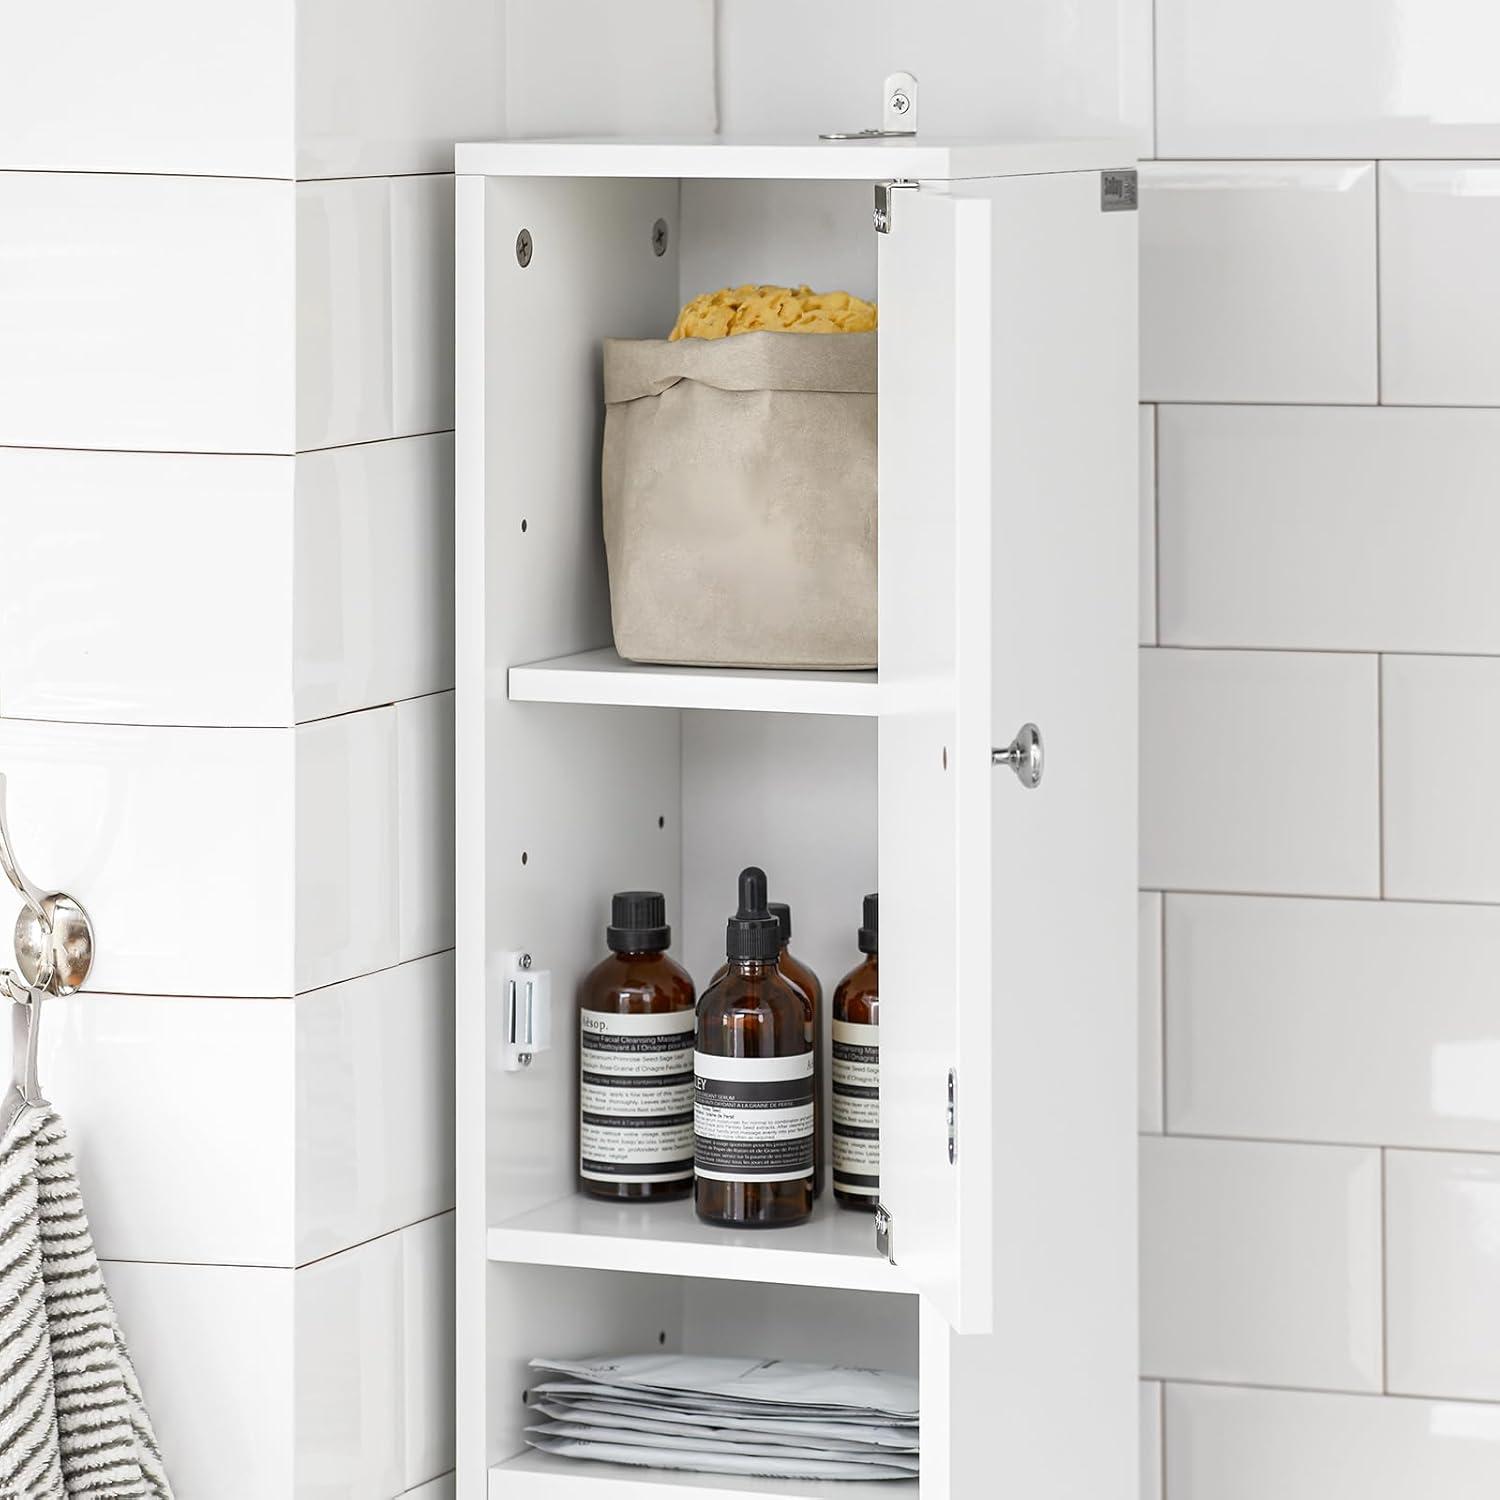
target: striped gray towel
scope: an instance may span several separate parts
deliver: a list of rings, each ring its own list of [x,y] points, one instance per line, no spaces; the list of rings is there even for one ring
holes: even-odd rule
[[[171,1493],[138,1382],[102,1278],[63,1125],[49,1105],[25,1109],[0,1142],[0,1496],[8,1500],[136,1500],[171,1500]]]

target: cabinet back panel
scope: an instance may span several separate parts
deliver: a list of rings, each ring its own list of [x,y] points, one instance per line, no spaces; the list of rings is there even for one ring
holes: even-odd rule
[[[819,291],[846,290],[871,300],[876,295],[876,242],[872,225],[873,187],[865,182],[687,180],[682,183],[682,242],[678,288],[683,302],[703,292],[745,283],[808,284]]]

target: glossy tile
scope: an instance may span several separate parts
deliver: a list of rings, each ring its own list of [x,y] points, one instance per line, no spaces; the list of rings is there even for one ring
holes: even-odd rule
[[[398,859],[395,709],[389,706],[303,725],[296,730],[296,979],[299,992],[392,966],[398,959]]]
[[[409,1486],[452,1468],[455,1460],[454,1430],[455,1404],[454,1215],[446,1214],[409,1227],[402,1235],[404,1304],[403,1355],[405,1397],[405,1476]]]
[[[289,723],[290,582],[285,563],[291,496],[290,458],[96,452],[0,448],[0,533],[5,539],[5,583],[0,592],[0,713],[13,717],[134,724],[265,725]],[[59,586],[66,586],[67,608],[57,608]]]
[[[1328,0],[1314,7],[1294,0],[1158,0],[1156,11],[1158,151],[1163,155],[1201,156],[1416,157],[1500,154],[1500,81],[1488,62],[1500,48],[1500,15],[1487,0]]]
[[[454,964],[448,953],[305,994],[296,1000],[295,1075],[296,1121],[296,1264],[303,1264],[452,1208],[454,1200],[453,1091]]]
[[[1500,1407],[1361,1396],[1168,1385],[1166,1393],[1166,1494],[1196,1500],[1403,1500],[1489,1500],[1500,1487]]]
[[[1494,502],[1494,475],[1500,464],[1500,411],[1315,407],[1163,406],[1159,412],[1159,487],[1158,518],[1160,627],[1162,644],[1252,646],[1295,649],[1500,652],[1500,592],[1494,588],[1494,557],[1500,554],[1500,509]]]
[[[405,1488],[405,1370],[404,1357],[405,1263],[402,1234],[393,1233],[293,1273],[296,1329],[295,1360],[297,1493],[342,1500],[399,1495]]]
[[[14,841],[29,874],[44,886],[74,891],[86,902],[97,929],[98,951],[89,989],[130,993],[284,995],[293,989],[292,881],[293,751],[291,731],[148,728],[0,720],[0,762],[9,776],[8,808]]]
[[[1500,1150],[1500,1042],[1497,1038],[1493,976],[1500,972],[1500,909],[1419,903],[1182,896],[1166,897],[1167,1129],[1188,1134]]]
[[[120,1260],[263,1266],[292,1265],[296,1223],[296,1166],[301,1128],[294,1092],[297,1072],[292,1000],[161,997],[99,994],[91,989],[47,1004],[40,1071],[47,1092],[68,1124],[100,1256]],[[325,1068],[323,1082],[338,1085],[339,1072]]]
[[[1156,574],[1157,520],[1157,407],[1144,404],[1140,409],[1139,454],[1140,458],[1140,580],[1139,593],[1140,613],[1139,640],[1141,645],[1154,645],[1157,641],[1157,579]]]
[[[901,0],[822,0],[818,8],[819,36],[828,44],[767,48],[767,37],[796,35],[808,15],[798,0],[761,0],[753,7],[725,6],[720,17],[720,120],[729,132],[818,132],[878,123],[879,81],[898,65],[915,73],[922,83],[921,128],[924,133],[963,135],[1132,135],[1139,155],[1152,155],[1152,14],[1149,0],[1076,0],[1065,6],[997,6],[981,0],[951,0],[943,5],[914,6]]]
[[[454,694],[445,693],[396,704],[399,820],[400,955],[405,960],[454,946],[455,872],[454,834],[455,778]]]
[[[250,5],[203,7],[192,0],[143,0],[138,5],[91,5],[84,21],[76,9],[41,6],[19,8],[7,14],[6,45],[0,53],[0,167],[71,171],[206,174],[247,177],[292,175],[293,65],[290,0]]]
[[[1392,1151],[1386,1157],[1386,1237],[1388,1261],[1389,1390],[1421,1395],[1500,1400],[1500,1343],[1494,1336],[1500,1324],[1500,1156],[1454,1155]]]
[[[0,283],[0,445],[284,454],[293,450],[293,344],[286,316],[294,279],[293,188],[282,182],[204,178],[18,172],[0,174],[0,254],[7,271]]]
[[[1140,1140],[1142,1373],[1146,1376],[1378,1392],[1382,1382],[1381,1168],[1378,1150],[1144,1136]]]
[[[395,435],[392,387],[392,309],[390,184],[383,177],[300,183],[296,189],[296,329],[297,367],[296,416],[297,447],[303,450],[384,439]]]
[[[1500,162],[1382,162],[1380,200],[1382,387],[1385,402],[1423,405],[1500,405],[1500,186]],[[1499,122],[1500,85],[1493,85]],[[1496,124],[1494,149],[1500,150],[1500,124]]]
[[[1139,1500],[1163,1500],[1161,1408],[1164,1389],[1159,1381],[1141,1381],[1139,1386],[1140,1420],[1139,1454],[1140,1458]]]
[[[295,1326],[294,1273],[287,1271],[216,1266],[190,1266],[115,1261],[102,1268],[139,1374],[175,1494],[226,1500],[264,1500],[297,1495],[296,1420],[303,1397],[294,1384]]]
[[[1324,163],[1260,162],[1253,164],[1178,162],[1147,165],[1141,170],[1141,397],[1148,401],[1313,402],[1372,403],[1377,400],[1376,255],[1376,172],[1372,162]]]
[[[454,427],[454,178],[447,175],[397,178],[390,182],[393,411],[395,432],[420,434]]]
[[[716,129],[714,87],[715,42],[713,14],[693,0],[633,0],[627,10],[607,0],[509,0],[505,13],[505,99],[508,132],[518,136],[575,135],[708,135]],[[590,39],[587,48],[577,46],[581,36]]]
[[[355,0],[298,0],[295,11],[297,147],[295,175],[302,179],[443,171],[451,170],[453,141],[496,138],[507,133],[504,99],[504,8],[484,0],[423,0],[422,4],[371,6]]]
[[[455,1476],[450,1473],[406,1492],[401,1500],[454,1500],[455,1492]]]
[[[1500,902],[1500,784],[1493,772],[1500,755],[1500,658],[1388,656],[1382,662],[1383,706],[1382,727],[1385,834],[1385,894],[1394,898]]]
[[[1141,884],[1147,888],[1367,895],[1379,894],[1379,796],[1377,782],[1377,670],[1374,658],[1315,654],[1148,649],[1141,652]],[[1272,747],[1283,732],[1296,735],[1296,772],[1279,769]]]
[[[296,461],[295,582],[295,712],[299,721],[324,717],[450,688],[453,682],[453,438],[439,434],[302,454]]]
[[[1162,1074],[1163,987],[1162,982],[1162,897],[1159,893],[1141,892],[1138,897],[1139,925],[1139,1008],[1138,1129],[1143,1132],[1159,1132],[1163,1129]]]

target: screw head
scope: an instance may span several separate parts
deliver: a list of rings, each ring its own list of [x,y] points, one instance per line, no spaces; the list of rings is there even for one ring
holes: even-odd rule
[[[667,250],[669,238],[669,231],[667,223],[664,219],[658,218],[653,225],[652,234],[652,246],[654,253],[657,257],[663,256]]]
[[[517,236],[515,247],[516,258],[519,265],[524,269],[530,265],[533,254],[533,240],[529,229],[522,228]]]
[[[520,956],[519,965],[523,970],[529,970],[532,966],[533,961],[532,956],[528,953],[524,953]]]
[[[907,113],[911,106],[910,97],[902,90],[897,90],[892,95],[890,101],[890,109],[899,116]]]

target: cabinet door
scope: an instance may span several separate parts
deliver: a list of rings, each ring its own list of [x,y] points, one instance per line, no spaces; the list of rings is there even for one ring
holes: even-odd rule
[[[1060,1317],[1078,1336],[1061,1340],[1072,1361],[1097,1354],[1086,1321],[1118,1351],[1134,1336],[1135,821],[1137,553],[1135,215],[1102,212],[1099,172],[987,180],[896,191],[889,233],[880,235],[880,858],[882,893],[882,1200],[892,1217],[893,1258],[958,1333],[996,1333],[1020,1360],[1053,1358],[1043,1334]],[[1046,767],[1034,790],[991,758],[1029,721],[1041,727]]]

